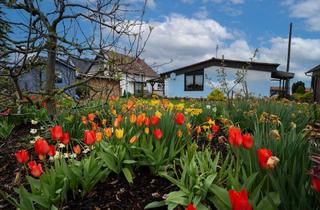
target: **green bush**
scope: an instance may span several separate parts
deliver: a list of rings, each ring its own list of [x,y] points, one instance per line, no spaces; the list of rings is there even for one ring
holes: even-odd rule
[[[293,96],[294,100],[301,102],[312,102],[313,100],[313,94],[312,92],[308,92],[303,94],[296,92],[298,93],[294,93]]]
[[[208,100],[215,101],[225,101],[226,98],[225,97],[223,93],[220,89],[215,89],[208,95],[207,99],[208,97]]]

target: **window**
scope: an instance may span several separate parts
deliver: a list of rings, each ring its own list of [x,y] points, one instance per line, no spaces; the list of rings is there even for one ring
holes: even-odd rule
[[[63,79],[62,81],[62,73],[59,71],[57,71],[56,74],[56,81],[54,82],[58,83],[62,83]]]
[[[202,69],[203,70],[199,70],[188,73],[185,74],[185,91],[201,91],[203,90],[204,78],[204,70]]]

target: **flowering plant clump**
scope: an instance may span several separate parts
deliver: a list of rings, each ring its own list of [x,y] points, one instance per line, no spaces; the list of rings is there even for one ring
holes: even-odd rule
[[[171,209],[180,206],[188,210],[217,208],[238,210],[267,209],[312,209],[313,201],[320,191],[319,158],[312,156],[315,165],[310,169],[311,164],[307,155],[311,146],[304,136],[303,117],[298,119],[299,111],[294,105],[271,109],[268,101],[237,102],[228,110],[223,101],[219,102],[198,101],[185,99],[177,100],[160,99],[156,97],[149,100],[140,100],[136,98],[122,99],[113,96],[106,103],[106,108],[91,108],[80,110],[75,114],[62,112],[53,125],[46,122],[31,121],[33,125],[41,124],[41,129],[35,128],[28,134],[34,137],[31,148],[19,148],[14,154],[20,168],[19,173],[25,170],[30,188],[21,187],[17,190],[21,201],[14,201],[19,209],[52,209],[69,200],[70,195],[83,197],[99,183],[104,181],[111,174],[115,174],[119,177],[124,177],[134,189],[135,179],[144,179],[136,172],[141,168],[147,168],[154,176],[164,178],[177,187],[175,191],[169,192],[159,201],[149,203],[146,208],[166,206]],[[301,192],[301,201],[291,192]],[[288,113],[296,113],[295,117]]]

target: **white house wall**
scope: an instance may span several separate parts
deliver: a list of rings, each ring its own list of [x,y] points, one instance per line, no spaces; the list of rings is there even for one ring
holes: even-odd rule
[[[177,75],[175,79],[170,78],[165,79],[165,95],[168,97],[181,97],[202,98],[206,98],[213,88],[219,88],[220,86],[217,75],[218,75],[217,70],[220,67],[209,67],[204,69],[204,91],[185,91],[184,80],[185,82],[185,74]],[[269,96],[270,88],[271,80],[270,82],[271,77],[271,73],[259,71],[249,70],[248,69],[246,79],[248,88],[250,93],[251,93],[255,96]],[[225,71],[227,75],[227,79],[230,85],[234,84],[233,82],[236,77],[236,69],[226,68],[225,67]],[[239,87],[236,87],[235,90],[239,89]]]
[[[137,82],[141,81],[135,78],[134,79],[135,75],[131,74],[130,73],[126,79],[126,74],[123,74],[120,81],[121,95],[123,95],[125,90],[128,92],[131,92],[129,93],[134,94],[134,83]],[[146,85],[145,90],[148,90],[149,94],[150,93],[152,92],[152,88],[150,83],[147,83],[147,87]],[[144,82],[145,82],[150,79],[154,79],[151,77],[144,77]]]

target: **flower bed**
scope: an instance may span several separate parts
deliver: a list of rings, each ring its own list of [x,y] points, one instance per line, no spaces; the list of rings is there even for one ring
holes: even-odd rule
[[[38,124],[43,129],[32,129],[30,145],[25,148],[20,148],[14,153],[18,164],[17,177],[26,176],[27,183],[16,188],[16,194],[6,195],[8,201],[21,209],[37,209],[78,208],[78,203],[92,207],[119,209],[123,208],[136,209],[150,208],[225,209],[317,209],[320,187],[319,174],[309,157],[314,148],[307,139],[305,129],[309,121],[313,119],[311,107],[285,102],[257,101],[240,101],[228,110],[224,103],[186,101],[152,100],[139,100],[134,98],[127,100],[112,99],[101,108],[91,108],[90,104],[81,110],[62,110],[54,122],[45,119],[33,119],[33,124]],[[123,194],[127,195],[130,199],[124,199]],[[307,172],[313,167],[312,173]],[[136,195],[137,201],[132,200]]]

